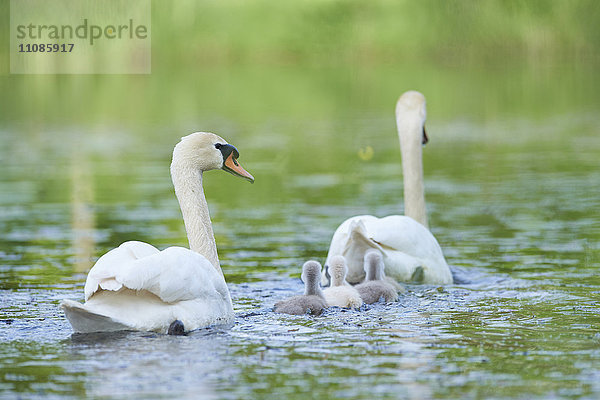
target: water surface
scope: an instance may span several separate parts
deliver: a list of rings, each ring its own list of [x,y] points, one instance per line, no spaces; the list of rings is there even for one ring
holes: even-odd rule
[[[598,119],[595,113],[577,111],[540,117],[437,118],[430,112],[428,130],[431,141],[424,150],[427,196],[431,228],[441,244],[459,283],[443,287],[409,285],[398,303],[367,306],[358,311],[331,309],[318,318],[272,314],[274,302],[302,291],[299,274],[302,263],[311,257],[323,262],[333,230],[347,217],[362,213],[382,215],[402,212],[402,185],[399,152],[392,114],[382,112],[311,120],[276,120],[247,126],[243,135],[225,120],[218,131],[238,147],[243,165],[257,177],[254,186],[218,171],[207,174],[205,185],[223,268],[233,296],[236,318],[233,326],[201,330],[183,338],[148,333],[75,335],[57,305],[62,298],[82,300],[86,270],[99,255],[127,239],[145,240],[161,247],[187,243],[168,175],[171,147],[185,132],[166,135],[160,127],[148,127],[143,135],[128,131],[101,130],[81,138],[76,129],[56,129],[33,135],[13,127],[0,132],[3,169],[0,182],[0,366],[0,397],[178,398],[298,398],[313,397],[383,398],[597,398],[600,394],[600,278],[599,219]],[[369,161],[359,157],[359,150],[370,145],[375,153]]]

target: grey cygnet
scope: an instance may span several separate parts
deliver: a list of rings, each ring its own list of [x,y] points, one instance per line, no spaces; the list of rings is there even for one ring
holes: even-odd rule
[[[384,264],[381,254],[376,250],[370,250],[365,253],[364,260],[364,269],[366,273],[366,278],[364,282],[355,286],[365,304],[372,304],[382,299],[386,302],[398,301],[398,294],[395,288],[389,283],[383,280],[384,278]]]
[[[320,287],[320,282],[321,264],[316,261],[310,260],[303,265],[301,278],[305,285],[305,294],[292,297],[288,299],[276,303],[274,309],[275,313],[282,313],[296,315],[302,315],[307,314],[316,315],[320,315],[327,306],[323,293]]]

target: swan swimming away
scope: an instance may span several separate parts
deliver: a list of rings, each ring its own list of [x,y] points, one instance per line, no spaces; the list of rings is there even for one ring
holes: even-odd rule
[[[347,282],[352,283],[362,282],[365,277],[363,262],[365,254],[370,249],[377,249],[382,256],[387,277],[399,282],[410,282],[430,284],[449,284],[453,282],[452,275],[437,241],[428,228],[424,192],[422,158],[422,147],[428,140],[425,130],[426,110],[425,98],[420,92],[408,91],[399,98],[396,107],[396,118],[401,150],[404,185],[405,216],[395,215],[379,218],[369,215],[355,216],[344,221],[337,229],[332,238],[322,277],[322,284],[326,285],[329,280],[327,269],[335,255],[343,255],[348,267]]]
[[[382,299],[386,302],[398,301],[398,294],[395,288],[389,283],[384,280],[384,264],[380,253],[376,250],[368,250],[365,255],[364,260],[364,269],[366,273],[366,278],[364,282],[355,286],[355,287],[365,304],[372,304]]]
[[[282,313],[296,315],[305,315],[303,314],[320,315],[324,309],[328,307],[320,286],[319,279],[321,271],[321,264],[316,261],[310,261],[306,262],[303,266],[301,276],[302,280],[305,284],[305,294],[289,298],[281,301],[275,304],[274,309],[275,313]]]
[[[216,324],[226,324],[232,322],[234,316],[231,298],[220,266],[208,208],[202,186],[203,171],[222,169],[253,183],[254,179],[237,161],[239,154],[236,148],[214,133],[196,132],[184,137],[175,147],[171,165],[171,174],[176,196],[180,204],[190,248],[170,247],[161,251],[149,244],[136,241],[126,242],[103,255],[89,271],[84,288],[85,304],[69,300],[63,300],[61,306],[74,331],[79,333],[126,330],[151,331],[162,333],[178,334]]]
[[[329,267],[329,271],[331,276],[331,285],[323,291],[326,301],[329,306],[335,306],[345,308],[361,308],[363,301],[358,291],[347,283],[345,279],[347,269],[345,261],[343,256],[340,255],[332,257]]]

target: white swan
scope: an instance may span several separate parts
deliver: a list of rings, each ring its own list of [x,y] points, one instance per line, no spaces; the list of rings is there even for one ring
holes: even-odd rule
[[[345,278],[347,273],[347,267],[343,256],[333,256],[329,265],[329,270],[331,277],[331,286],[323,290],[323,293],[326,301],[329,306],[335,306],[345,308],[361,308],[363,301],[358,291],[347,283]]]
[[[347,282],[359,284],[365,277],[363,266],[364,255],[368,249],[378,249],[383,257],[387,277],[400,282],[413,282],[431,284],[449,284],[453,282],[452,275],[437,241],[428,229],[424,194],[422,156],[422,145],[428,141],[424,127],[426,116],[425,98],[420,92],[408,91],[399,98],[396,108],[396,118],[401,150],[404,181],[405,216],[394,215],[380,218],[369,215],[356,216],[345,221],[338,227],[333,236],[322,276],[324,286],[328,280],[327,267],[334,256],[343,255],[346,260],[348,268]]]
[[[274,311],[277,313],[282,313],[294,315],[300,315],[309,314],[318,316],[322,313],[323,309],[327,308],[327,304],[324,297],[319,283],[319,279],[321,271],[321,264],[316,261],[311,260],[304,263],[301,276],[302,280],[305,284],[305,294],[296,296],[280,301],[274,305]]]
[[[230,323],[233,319],[233,310],[230,295],[220,267],[208,209],[202,186],[203,171],[221,169],[253,182],[254,178],[238,164],[239,153],[236,148],[217,135],[198,131],[185,137],[175,146],[171,167],[171,174],[176,196],[180,205],[189,242],[190,248],[172,247],[160,251],[149,244],[135,241],[126,242],[102,256],[89,272],[84,289],[85,304],[64,299],[61,305],[75,332],[90,332],[124,330],[154,331],[164,333],[180,333],[215,324]]]

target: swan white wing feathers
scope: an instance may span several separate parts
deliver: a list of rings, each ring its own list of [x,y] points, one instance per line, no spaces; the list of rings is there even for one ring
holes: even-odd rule
[[[381,251],[384,261],[386,275],[398,281],[410,281],[418,267],[422,267],[423,273],[422,283],[441,284],[452,283],[452,277],[438,242],[428,229],[410,217],[395,215],[379,218],[369,215],[363,215],[350,218],[343,222],[334,233],[330,247],[326,264],[334,255],[344,255],[348,268],[347,280],[352,283],[358,283],[364,279],[363,256],[368,249],[373,248]],[[323,281],[328,280],[324,276]]]
[[[420,258],[428,258],[443,257],[442,251],[436,239],[427,228],[410,217],[397,215],[393,215],[382,218],[372,218],[365,226],[369,237],[385,249],[387,248],[402,252]]]
[[[89,272],[86,281],[84,292],[86,301],[97,291],[100,289],[115,291],[119,290],[123,285],[115,279],[120,270],[133,261],[144,258],[153,254],[160,253],[157,248],[147,243],[136,241],[128,241],[113,249],[101,256]]]
[[[85,289],[86,301],[90,299],[99,289],[111,291],[117,291],[123,288],[139,291],[145,290],[157,296],[163,301],[169,303],[200,298],[207,298],[217,294],[223,298],[229,298],[228,290],[223,277],[204,256],[183,247],[171,247],[161,251],[150,245],[142,242],[125,242],[120,246],[110,251],[101,257],[91,270],[86,281]]]
[[[134,290],[146,290],[154,294],[167,303],[217,296],[224,299],[229,297],[227,287],[223,277],[204,256],[182,247],[170,247],[160,252],[130,262],[122,266],[121,270],[115,274],[115,280],[127,288]]]
[[[151,331],[166,332],[171,322],[177,319],[182,321],[187,330],[194,330],[207,325],[230,323],[233,318],[232,302],[224,278],[204,256],[183,247],[170,247],[160,252],[152,246],[139,242],[127,242],[102,256],[90,272],[86,284],[86,303],[82,304],[67,300],[63,301],[63,308],[76,332],[86,332],[120,330],[125,328]]]

